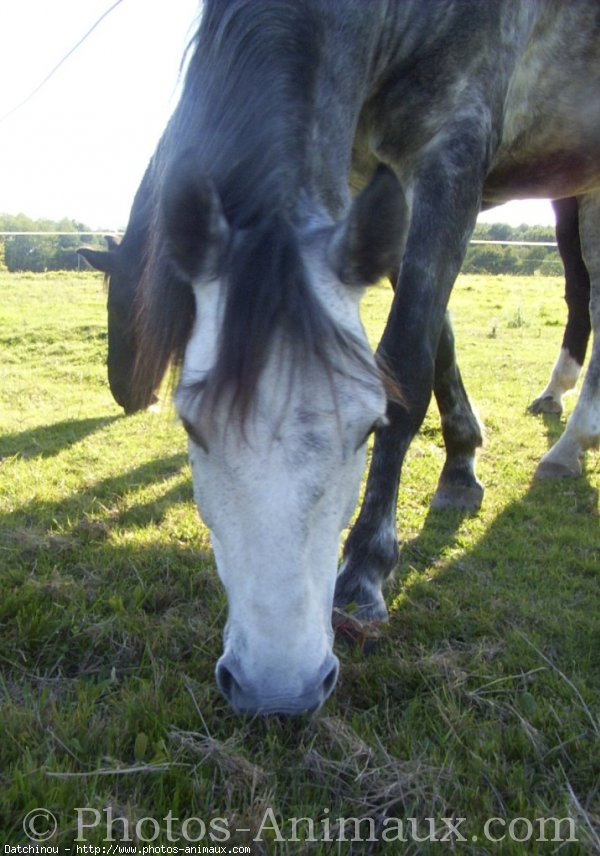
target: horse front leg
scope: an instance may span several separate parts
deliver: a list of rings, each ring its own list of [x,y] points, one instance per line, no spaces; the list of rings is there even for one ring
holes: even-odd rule
[[[465,158],[464,170],[457,169],[464,151],[459,144],[453,155],[451,169],[445,168],[444,153],[440,153],[416,183],[410,229],[400,277],[379,351],[384,363],[397,380],[405,398],[404,406],[392,402],[388,408],[389,425],[376,433],[364,501],[356,522],[345,544],[342,567],[336,585],[335,606],[343,608],[351,604],[357,607],[356,616],[363,621],[384,620],[388,617],[381,587],[396,565],[399,555],[396,528],[396,512],[400,475],[405,455],[426,414],[439,367],[437,389],[444,400],[447,435],[450,439],[453,461],[442,476],[442,486],[464,481],[475,491],[482,493],[464,453],[472,455],[481,438],[475,419],[469,420],[469,440],[461,446],[466,433],[459,428],[459,419],[452,428],[450,416],[454,403],[463,414],[469,405],[454,359],[453,346],[436,362],[443,333],[448,338],[446,307],[453,283],[459,271],[479,208],[483,169],[483,156],[478,170],[473,168],[479,160],[471,150]]]
[[[407,412],[397,404],[390,403],[388,410],[389,425],[376,432],[364,500],[358,518],[349,535],[344,547],[343,563],[336,582],[334,606],[344,609],[351,605],[356,607],[356,618],[363,622],[387,620],[387,610],[382,591],[383,584],[398,563],[399,551],[396,530],[396,511],[400,473],[405,454],[417,427],[406,423],[409,421]]]
[[[401,467],[410,442],[421,423],[427,408],[424,398],[420,409],[412,408],[410,414],[403,408],[391,402],[388,411],[390,424],[377,432],[365,496],[360,515],[346,542],[342,570],[337,582],[335,603],[339,607],[355,604],[359,607],[359,617],[364,621],[385,620],[388,615],[381,587],[398,562],[399,551],[396,530],[396,513]],[[439,509],[451,507],[476,510],[480,507],[484,491],[475,474],[475,452],[482,443],[481,428],[470,404],[455,357],[454,340],[449,317],[445,314],[434,366],[433,388],[440,414],[446,453],[446,459],[431,506]],[[428,380],[423,378],[423,389],[427,388]]]
[[[542,459],[536,471],[536,477],[541,479],[577,476],[581,473],[581,459],[587,449],[598,446],[600,439],[600,248],[597,237],[600,227],[600,192],[578,198],[579,212],[579,228],[582,254],[590,279],[590,317],[593,340],[592,352],[579,398],[562,436]]]

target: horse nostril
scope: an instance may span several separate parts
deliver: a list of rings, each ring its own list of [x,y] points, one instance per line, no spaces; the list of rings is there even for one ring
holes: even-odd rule
[[[231,703],[233,699],[234,694],[240,690],[240,685],[228,667],[222,663],[218,663],[216,670],[216,678],[219,688],[227,700]]]
[[[237,714],[252,715],[291,715],[312,714],[320,708],[334,689],[339,674],[339,662],[336,657],[330,655],[317,674],[302,690],[285,688],[276,681],[268,682],[263,674],[258,690],[256,685],[246,680],[240,672],[240,666],[236,659],[224,655],[217,664],[215,674],[218,687],[225,698]]]

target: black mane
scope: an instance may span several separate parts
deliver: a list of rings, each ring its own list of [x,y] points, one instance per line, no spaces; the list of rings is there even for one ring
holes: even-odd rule
[[[304,0],[208,0],[189,65],[182,97],[164,140],[162,173],[185,152],[185,163],[200,175],[208,175],[217,188],[226,218],[235,235],[220,270],[228,289],[216,363],[208,378],[201,384],[205,400],[213,404],[227,391],[242,422],[248,412],[275,333],[281,331],[302,359],[317,358],[332,375],[343,354],[364,365],[366,358],[353,338],[341,333],[311,290],[292,224],[310,164],[309,152],[312,103],[319,55],[319,31]],[[147,386],[159,381],[169,361],[180,364],[191,332],[196,311],[191,282],[182,287],[164,238],[164,224],[157,215],[139,314],[141,332],[137,382]]]
[[[291,349],[292,359],[286,376],[283,367],[280,377],[282,385],[289,385],[296,366],[307,367],[311,362],[320,364],[332,378],[335,371],[349,371],[348,363],[365,368],[369,377],[373,376],[373,370],[359,342],[347,332],[342,332],[321,304],[311,288],[293,229],[283,218],[274,215],[258,227],[248,231],[230,256],[227,269],[228,293],[220,336],[216,363],[202,387],[204,405],[209,410],[226,391],[231,394],[230,408],[244,421],[252,405],[257,384],[271,351],[275,333],[285,337],[286,346]]]
[[[183,95],[171,128],[171,157],[187,148],[196,151],[198,171],[210,175],[218,188],[228,221],[235,228],[247,228],[274,212],[289,212],[304,177],[321,47],[320,27],[309,5],[302,0],[207,0],[187,72]]]

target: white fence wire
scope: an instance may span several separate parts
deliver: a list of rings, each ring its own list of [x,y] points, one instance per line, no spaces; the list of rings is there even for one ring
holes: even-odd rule
[[[564,273],[562,263],[558,254],[556,241],[472,239],[465,261],[464,269],[469,272],[482,272],[533,275],[541,273],[560,276]],[[92,230],[81,231],[0,231],[0,266],[2,261],[2,248],[6,255],[5,262],[10,269],[11,261],[9,257],[10,243],[17,239],[46,238],[61,238],[80,239],[82,244],[91,243],[98,249],[104,248],[104,243],[101,239],[107,237],[120,237],[124,233],[120,230]],[[540,248],[540,256],[529,252],[524,256],[520,254],[517,259],[511,259],[514,271],[506,258],[499,254],[491,258],[476,258],[472,254],[475,247],[483,248],[488,247],[509,251],[520,248]],[[78,257],[72,259],[72,264],[67,264],[66,269],[87,269],[88,265]],[[76,248],[72,245],[56,248],[62,254],[75,254]],[[23,270],[32,269],[25,266],[25,260],[21,259],[14,269]],[[33,255],[36,249],[30,246],[27,252]]]

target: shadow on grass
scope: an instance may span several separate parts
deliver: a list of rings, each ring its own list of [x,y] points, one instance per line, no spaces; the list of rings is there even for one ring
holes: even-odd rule
[[[123,417],[119,416],[98,417],[75,420],[66,420],[17,433],[8,434],[0,438],[0,459],[17,456],[26,459],[52,457],[76,443],[97,432]]]
[[[509,640],[517,632],[529,637],[541,651],[546,651],[559,668],[592,690],[591,676],[600,679],[600,665],[596,653],[600,645],[600,548],[597,473],[587,474],[584,466],[584,475],[578,479],[531,483],[525,493],[502,510],[472,547],[461,548],[461,526],[467,515],[455,512],[430,510],[419,535],[402,549],[391,621],[390,642],[432,653],[453,645],[476,652],[479,645],[503,648],[508,662],[514,657]],[[527,670],[533,663],[517,663],[511,668]],[[529,653],[536,666],[544,665],[540,657]],[[463,532],[462,537],[468,544],[469,536]],[[514,649],[524,648],[515,642]]]
[[[564,419],[554,414],[543,413],[541,416],[546,434],[549,448],[553,446],[563,434],[566,427],[566,423]]]
[[[498,531],[503,529],[502,520],[508,520],[516,535],[520,530],[520,516],[525,523],[533,516],[544,516],[544,505],[549,514],[568,504],[566,500],[570,498],[577,508],[598,509],[598,491],[591,485],[587,476],[586,463],[588,459],[583,457],[583,474],[580,478],[540,482],[533,478],[526,494],[504,510],[498,518],[493,521],[483,541],[489,539],[493,542]],[[450,551],[455,547],[460,539],[463,522],[479,513],[460,509],[435,510],[430,508],[421,530],[417,536],[402,545],[396,574],[401,578],[412,570],[422,573],[434,566]],[[565,431],[566,421],[555,414],[541,414],[546,435],[548,448],[552,448]],[[571,512],[564,508],[565,516]],[[530,414],[534,419],[539,417]]]
[[[211,556],[184,534],[163,537],[157,528],[148,535],[140,531],[153,524],[157,527],[178,503],[192,503],[191,481],[179,477],[188,460],[186,453],[174,453],[90,484],[61,498],[51,500],[36,498],[0,516],[0,580],[5,596],[0,606],[0,625],[7,620],[4,650],[8,655],[9,673],[16,662],[37,680],[56,673],[71,678],[110,674],[114,666],[127,670],[141,666],[146,650],[155,650],[161,662],[189,661],[192,649],[214,644],[215,630],[197,640],[194,630],[197,623],[209,627],[221,619],[222,599]],[[153,486],[153,499],[137,500],[136,493]],[[212,621],[205,618],[215,605]],[[212,662],[208,674],[212,677]]]
[[[397,570],[398,576],[403,577],[412,569],[423,572],[438,562],[445,552],[456,546],[457,541],[463,521],[479,513],[462,509],[454,509],[436,510],[430,508],[425,519],[422,529],[417,536],[404,543],[401,548]]]
[[[466,515],[446,510],[430,510],[419,535],[402,548],[397,581],[388,595],[391,621],[375,657],[345,656],[338,702],[345,710],[377,710],[379,716],[403,722],[408,734],[425,731],[427,741],[433,740],[440,757],[445,757],[444,743],[436,744],[436,730],[449,718],[451,732],[463,717],[491,734],[494,728],[514,732],[514,744],[490,737],[491,754],[486,774],[504,798],[507,786],[502,773],[504,763],[521,771],[531,789],[531,805],[543,798],[543,782],[554,776],[563,786],[566,774],[583,804],[594,796],[599,725],[589,727],[600,706],[600,551],[597,472],[569,481],[533,483],[499,513],[473,544]],[[521,701],[532,708],[531,717],[519,707]],[[474,735],[466,730],[467,743]]]
[[[384,742],[384,723],[402,723],[401,739],[410,747],[427,747],[427,763],[446,766],[467,795],[478,774],[486,814],[536,813],[544,805],[547,815],[565,816],[574,810],[569,797],[570,788],[584,810],[596,817],[600,694],[600,552],[597,473],[584,473],[582,479],[531,484],[496,516],[474,544],[463,526],[464,549],[460,537],[464,517],[448,511],[430,511],[419,536],[404,547],[387,639],[376,657],[362,662],[355,657],[344,663],[338,703],[346,710],[368,712]],[[471,797],[458,792],[453,810],[469,814]],[[577,845],[564,848],[566,854],[585,852]],[[505,853],[526,852],[515,848]]]
[[[137,504],[125,510],[119,506],[132,491],[167,481],[179,473],[188,460],[187,453],[176,453],[167,457],[150,461],[118,475],[103,479],[73,493],[66,498],[49,501],[36,499],[6,514],[0,515],[0,530],[10,531],[24,525],[40,531],[61,528],[76,530],[79,523],[99,510],[114,510],[107,521],[107,526],[142,526],[155,520],[162,515],[162,509],[182,498],[183,487],[176,486],[158,499],[144,504]],[[185,492],[185,499],[191,499],[191,486]]]
[[[552,481],[532,481],[524,494],[507,506],[491,522],[485,533],[472,548],[461,551],[460,558],[452,558],[454,548],[460,548],[464,536],[462,525],[474,513],[451,509],[441,510],[430,509],[419,534],[402,547],[398,568],[400,579],[413,569],[422,574],[428,572],[441,584],[452,574],[462,574],[466,563],[481,564],[483,571],[492,571],[495,566],[514,562],[519,564],[519,581],[526,580],[529,568],[565,576],[575,572],[578,557],[586,558],[600,557],[600,545],[598,529],[598,490],[590,480],[594,478],[595,472],[588,473],[584,462],[581,478]],[[562,432],[562,424],[550,416],[548,428],[548,442],[551,446]],[[552,559],[551,568],[546,564],[550,555]],[[600,564],[595,568],[600,573]]]

